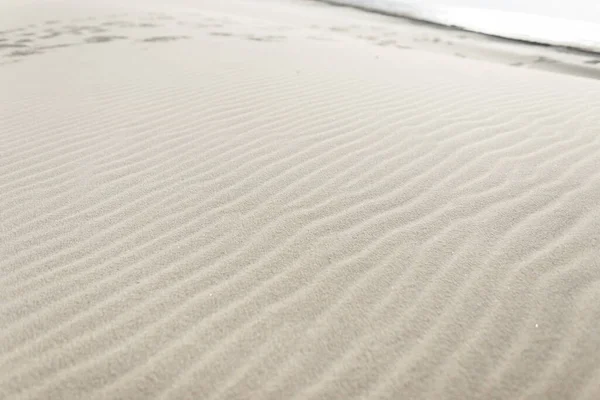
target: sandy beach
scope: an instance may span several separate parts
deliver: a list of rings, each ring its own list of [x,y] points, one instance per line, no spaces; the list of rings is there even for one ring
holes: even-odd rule
[[[499,41],[472,34],[310,1],[178,0],[166,6],[157,0],[130,2],[23,1],[0,0],[0,327],[0,399],[600,399],[600,79],[600,56]]]

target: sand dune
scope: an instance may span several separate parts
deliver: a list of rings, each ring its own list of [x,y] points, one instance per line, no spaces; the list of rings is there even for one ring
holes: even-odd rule
[[[0,373],[0,399],[347,399],[351,398],[496,399],[597,399],[600,391],[600,83],[594,79],[513,67],[424,49],[377,45],[336,29],[338,18],[358,27],[394,25],[394,20],[310,2],[181,2],[178,8],[54,3],[23,5],[0,37]],[[5,0],[1,10],[18,10]]]

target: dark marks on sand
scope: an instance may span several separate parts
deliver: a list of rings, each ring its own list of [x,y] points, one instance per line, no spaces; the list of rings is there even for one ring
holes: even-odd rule
[[[540,56],[533,60],[534,65],[535,64],[543,63],[546,64],[552,64],[557,63],[557,60],[552,59],[547,57],[541,56]]]
[[[41,54],[43,53],[36,48],[26,48],[28,49],[17,50],[13,51],[7,55],[10,57],[25,57],[33,55]]]
[[[117,13],[102,18],[90,17],[81,17],[62,21],[57,19],[48,20],[36,25],[29,25],[7,30],[0,32],[0,55],[7,60],[3,63],[11,63],[27,56],[45,53],[51,50],[86,44],[104,44],[119,41],[130,40],[146,44],[157,43],[167,43],[182,40],[192,39],[193,35],[188,37],[184,31],[179,35],[175,34],[167,35],[153,34],[152,28],[160,28],[173,21],[178,25],[189,25],[200,28],[205,28],[210,36],[226,38],[235,38],[258,42],[273,42],[286,40],[287,36],[280,34],[272,29],[268,32],[260,33],[255,32],[237,33],[230,31],[226,26],[239,23],[237,19],[209,17],[204,15],[192,21],[184,21],[165,13],[139,13],[131,14]],[[134,28],[143,29],[146,33],[137,38],[129,31]],[[356,27],[350,26],[335,26],[332,30],[346,31]],[[332,40],[332,38],[315,35],[314,40]],[[14,35],[17,37],[2,36],[2,34]]]
[[[62,32],[61,32],[53,31],[55,32],[50,32],[42,36],[39,36],[40,39],[51,39],[59,36],[62,35]]]
[[[128,39],[127,38],[126,36],[114,35],[100,35],[98,36],[92,36],[85,39],[86,44],[87,43],[95,43],[93,44],[102,43],[114,42],[113,41]]]
[[[107,32],[107,30],[99,26],[90,26],[86,25],[76,26],[71,25],[67,27],[69,29],[69,33],[76,35],[81,35],[87,33],[89,33],[98,34]]]
[[[13,59],[9,61],[0,62],[0,66],[14,64],[22,61],[22,59],[20,59],[16,58],[18,59]]]
[[[190,38],[189,36],[152,36],[154,37],[150,37],[143,39],[142,38],[142,42],[153,43],[159,43],[170,42],[187,39],[191,39]]]
[[[39,50],[49,50],[54,49],[71,47],[75,45],[75,44],[68,43],[64,43],[62,44],[57,44],[42,46],[38,47]]]
[[[0,43],[0,49],[22,48],[27,48],[28,46],[24,44],[18,43]]]
[[[395,40],[382,40],[375,43],[379,46],[385,47],[388,46],[394,45],[396,44]]]
[[[329,28],[330,31],[337,32],[348,32],[352,29],[351,28],[343,26],[333,26]]]
[[[281,41],[287,38],[285,36],[273,35],[260,35],[262,36],[256,35],[247,35],[243,37],[245,38],[252,41],[265,42],[270,42]]]

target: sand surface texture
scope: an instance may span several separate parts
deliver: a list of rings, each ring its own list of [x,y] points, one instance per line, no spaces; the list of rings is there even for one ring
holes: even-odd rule
[[[600,399],[600,82],[593,79],[504,65],[395,44],[383,47],[348,34],[342,27],[397,29],[392,19],[312,2],[179,1],[180,6],[66,1],[24,2],[1,0],[0,9],[0,117],[0,399]]]

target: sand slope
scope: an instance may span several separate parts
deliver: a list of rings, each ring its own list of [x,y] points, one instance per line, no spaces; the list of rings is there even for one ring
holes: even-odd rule
[[[197,9],[158,10],[53,6],[41,14],[25,7],[19,11],[25,28],[4,34],[8,44],[27,31],[40,44],[43,30],[55,30],[51,47],[3,48],[0,87],[0,399],[398,399],[597,399],[600,389],[600,81],[523,69],[410,49],[376,46],[345,35],[320,36],[306,25],[324,6],[300,2],[271,4],[264,20],[237,4],[204,2]],[[367,24],[373,16],[347,11],[355,24]]]

